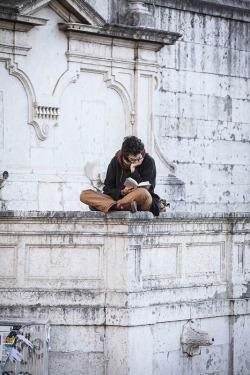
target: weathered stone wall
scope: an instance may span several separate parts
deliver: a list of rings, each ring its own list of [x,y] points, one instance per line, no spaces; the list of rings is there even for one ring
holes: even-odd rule
[[[176,164],[176,176],[185,183],[185,204],[178,202],[176,209],[190,210],[221,211],[240,211],[249,210],[250,156],[249,140],[250,118],[249,82],[250,74],[250,48],[249,43],[250,23],[227,17],[202,14],[193,11],[156,7],[155,12],[156,28],[180,32],[183,36],[175,45],[164,47],[160,54],[161,76],[155,121],[155,125],[161,145],[167,158]],[[177,195],[174,200],[178,199]]]
[[[249,283],[250,271],[250,226],[249,215],[213,215],[163,214],[157,219],[149,213],[112,213],[108,215],[96,212],[89,213],[35,212],[2,212],[0,223],[0,314],[2,318],[50,319],[51,324],[51,350],[49,354],[50,374],[57,375],[79,374],[98,375],[139,375],[196,375],[200,374],[241,375],[250,375],[249,361],[250,349],[249,343],[250,327]],[[190,356],[183,352],[182,340],[183,328],[192,320],[196,321],[190,325],[196,329],[209,333],[214,340],[211,345],[199,347],[197,352]]]
[[[69,20],[82,23],[90,11],[73,14],[54,1],[36,8],[36,1],[25,16],[31,16],[35,25],[15,24],[1,20],[0,97],[0,170],[8,170],[10,174],[5,187],[0,192],[0,209],[61,210],[76,210],[85,209],[79,201],[79,194],[83,188],[99,187],[109,161],[119,147],[124,134],[138,134],[145,142],[148,150],[156,160],[158,172],[158,183],[157,192],[171,202],[173,211],[194,212],[237,212],[249,210],[249,161],[250,157],[249,138],[250,105],[249,96],[249,9],[246,2],[229,2],[218,5],[218,1],[210,2],[157,0],[144,2],[145,13],[136,1],[87,1],[103,18],[95,14],[90,17],[90,24],[121,23],[131,27],[145,27],[181,33],[182,37],[173,45],[165,46],[159,53],[158,93],[153,92],[157,84],[157,48],[149,45],[139,52],[137,62],[135,43],[118,38],[89,38],[86,30],[75,39],[74,33],[65,32],[57,26]],[[41,118],[44,112],[51,110],[49,124],[33,116],[36,111]],[[131,14],[131,6],[138,10]],[[121,33],[126,34],[126,26]]]

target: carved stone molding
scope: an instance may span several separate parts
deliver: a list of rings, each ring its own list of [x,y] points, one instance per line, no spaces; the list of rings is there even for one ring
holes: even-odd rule
[[[145,1],[143,0],[128,0],[130,8],[130,11],[135,12],[141,13],[145,13],[147,14],[149,13],[147,9],[147,8],[144,7],[144,5]]]
[[[55,0],[53,0],[48,4],[50,8],[54,10],[66,23],[67,21],[68,23],[69,19],[73,22],[79,22],[78,18],[73,14],[71,13],[57,1]],[[87,19],[86,22],[88,25]]]
[[[181,341],[184,354],[185,353],[189,355],[190,356],[196,355],[200,353],[200,346],[209,346],[213,344],[214,338],[213,338],[206,332],[200,330],[195,327],[194,326],[194,322],[192,319],[191,321],[187,321],[189,322],[183,326],[182,336],[181,337]]]
[[[25,90],[27,96],[28,102],[28,124],[34,126],[37,135],[40,140],[44,140],[48,137],[49,133],[51,127],[57,125],[58,121],[59,113],[59,105],[52,105],[48,103],[38,103],[36,97],[35,91],[32,83],[29,78],[22,70],[18,68],[18,63],[13,62],[12,58],[0,58],[0,61],[5,61],[6,67],[9,72],[9,74],[14,76],[20,80]],[[47,99],[50,102],[55,102],[55,98],[53,96]]]
[[[59,115],[59,108],[57,107],[51,107],[38,105],[35,107],[36,111],[35,117],[36,117],[39,119],[53,120],[57,120]]]
[[[64,31],[68,31],[83,32],[96,35],[105,36],[130,40],[149,42],[160,44],[164,45],[173,44],[181,37],[181,34],[173,32],[169,32],[160,30],[156,30],[151,28],[139,27],[116,25],[105,25],[101,27],[97,26],[91,26],[84,24],[74,23],[71,22],[67,23],[59,23],[59,29]]]
[[[169,161],[163,154],[157,140],[155,135],[154,138],[154,146],[156,153],[162,162],[167,168],[168,169],[173,173],[175,173],[175,169],[176,169],[174,164]]]
[[[35,113],[34,114],[34,120],[31,121],[31,123],[35,128],[39,139],[44,140],[48,137],[50,130],[51,126],[55,126],[58,124],[59,112],[59,107],[56,107],[44,105],[40,105],[34,104]]]
[[[104,77],[104,81],[105,81],[108,88],[111,88],[117,92],[121,98],[123,103],[126,115],[126,123],[127,131],[130,131],[132,126],[134,125],[135,119],[136,114],[132,106],[132,101],[130,95],[124,86],[115,79],[117,78],[113,75],[109,75],[109,73],[106,73]]]

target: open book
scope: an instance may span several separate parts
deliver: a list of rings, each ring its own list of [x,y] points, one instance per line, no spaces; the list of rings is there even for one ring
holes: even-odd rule
[[[129,187],[135,187],[133,188],[141,187],[146,188],[148,191],[151,185],[149,182],[149,181],[142,182],[138,184],[133,178],[130,177],[126,179],[124,183],[124,186]]]

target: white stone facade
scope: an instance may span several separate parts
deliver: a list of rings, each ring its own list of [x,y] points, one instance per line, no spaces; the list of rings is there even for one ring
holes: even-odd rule
[[[70,13],[55,0],[41,7],[38,3],[22,11],[30,25],[17,24],[11,20],[1,21],[3,45],[1,55],[1,76],[3,76],[1,94],[1,129],[2,133],[1,168],[9,171],[9,178],[1,192],[1,203],[4,210],[18,209],[53,210],[79,210],[84,208],[79,200],[79,194],[85,188],[98,187],[102,180],[108,164],[115,152],[119,150],[124,136],[130,134],[136,134],[143,139],[147,150],[150,154],[155,155],[153,120],[154,93],[157,86],[158,58],[157,52],[165,44],[173,43],[181,35],[173,33],[139,30],[135,32],[133,28],[118,26],[105,26],[104,20],[92,12],[89,18],[88,6],[83,7],[80,20]],[[163,165],[161,175],[169,170]]]
[[[2,17],[1,26],[0,68],[1,72],[0,103],[0,169],[9,171],[9,178],[1,192],[1,209],[75,210],[84,209],[79,200],[80,190],[93,186],[99,187],[109,161],[120,146],[123,135],[137,134],[144,140],[147,150],[155,157],[158,171],[158,193],[172,203],[173,211],[202,212],[236,212],[249,210],[249,127],[250,110],[249,91],[249,12],[246,4],[240,15],[240,9],[230,16],[230,8],[207,7],[203,4],[203,9],[186,8],[184,0],[175,6],[167,2],[156,0],[152,2],[123,1],[116,5],[110,1],[88,2],[94,9],[84,2],[80,5],[72,1],[70,11],[55,0],[42,2],[32,2],[20,9],[20,14],[15,22]],[[138,27],[150,26],[152,30],[162,30],[166,36],[148,37],[138,30],[135,34],[127,23],[138,23]],[[126,24],[119,32],[103,27],[107,22]]]
[[[1,237],[0,258],[1,262],[0,295],[1,302],[0,313],[2,318],[12,317],[51,320],[51,337],[49,357],[49,374],[58,375],[104,375],[199,375],[203,374],[238,375],[249,375],[250,331],[249,279],[250,275],[250,226],[249,215],[221,215],[206,217],[199,215],[163,214],[157,219],[149,213],[113,213],[106,215],[102,213],[16,213],[10,214],[1,212]],[[206,347],[203,341],[193,354],[186,354],[182,342],[187,324],[197,331],[205,332],[214,340]]]
[[[249,28],[250,12],[248,1],[229,1],[118,0],[17,1],[11,12],[12,2],[0,0],[0,301],[0,321],[18,319],[51,321],[51,349],[49,353],[49,375],[250,375],[249,355],[250,319],[250,237],[249,202],[250,169]],[[145,142],[146,150],[155,158],[157,167],[157,192],[171,204],[171,212],[155,218],[149,213],[112,213],[107,215],[90,212],[79,201],[80,191],[89,188],[101,189],[108,163],[120,146],[124,135],[136,134]],[[7,181],[1,185],[1,173],[6,170],[10,173]]]

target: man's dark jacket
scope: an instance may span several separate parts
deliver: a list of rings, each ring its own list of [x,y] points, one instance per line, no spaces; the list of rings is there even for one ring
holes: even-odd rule
[[[127,177],[131,177],[139,183],[145,181],[149,181],[151,185],[149,191],[152,197],[152,212],[155,216],[159,216],[160,209],[159,206],[159,201],[160,199],[158,195],[154,193],[154,190],[156,182],[156,169],[154,159],[146,152],[142,164],[135,168],[134,173],[131,173],[130,169],[122,169],[120,165],[117,160],[116,156],[112,159],[108,167],[106,178],[104,184],[103,192],[111,197],[116,201],[122,198],[121,194],[121,190],[125,189],[124,183]]]

